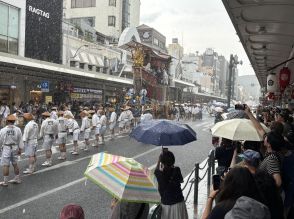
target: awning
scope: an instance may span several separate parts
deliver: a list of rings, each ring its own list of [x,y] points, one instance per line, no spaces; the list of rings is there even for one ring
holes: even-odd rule
[[[194,87],[196,86],[192,83],[191,83],[177,79],[174,79],[174,82],[179,84],[180,85],[187,87]]]
[[[86,53],[80,52],[82,53],[79,53],[80,62],[83,63],[89,64],[90,63]]]
[[[101,57],[97,56],[94,56],[96,60],[98,68],[99,67],[104,67],[104,63]]]
[[[69,58],[71,61],[75,61],[80,62],[80,59],[78,55],[76,55],[76,51],[74,49],[70,49],[70,56]]]
[[[266,78],[269,73],[268,69],[288,59],[293,57],[294,51],[293,47],[294,41],[294,18],[293,14],[294,8],[294,0],[222,0],[225,7],[231,19],[233,24],[247,54],[261,86],[266,86]],[[294,72],[294,61],[288,63],[290,69]],[[279,66],[281,67],[274,69],[274,73],[278,73],[283,66]],[[291,81],[293,82],[294,77],[291,77]]]
[[[29,68],[37,69],[46,71],[50,71],[62,73],[68,75],[73,75],[91,78],[95,79],[104,80],[111,83],[112,82],[120,83],[128,85],[133,85],[133,79],[121,78],[117,76],[110,75],[94,72],[87,71],[80,69],[73,68],[69,68],[64,65],[57,64],[38,60],[22,57],[6,53],[1,53],[0,51],[0,66],[2,62],[3,63],[7,63],[18,66],[23,66]]]
[[[97,66],[98,64],[94,56],[95,55],[90,54],[86,54],[88,55],[89,64],[92,65]]]

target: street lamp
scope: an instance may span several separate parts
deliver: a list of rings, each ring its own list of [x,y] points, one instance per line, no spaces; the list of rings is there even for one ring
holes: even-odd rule
[[[232,84],[233,68],[234,68],[239,64],[241,64],[242,66],[243,62],[242,61],[238,61],[238,57],[237,55],[233,56],[231,53],[230,57],[229,70],[229,76],[228,91],[227,102],[228,100],[227,107],[230,108],[230,104],[232,92]]]

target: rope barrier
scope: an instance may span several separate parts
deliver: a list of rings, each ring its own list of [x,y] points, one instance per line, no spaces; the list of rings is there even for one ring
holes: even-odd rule
[[[195,167],[190,174],[185,185],[182,190],[182,191],[185,190],[185,189],[189,182],[191,177],[195,170]]]
[[[195,181],[191,182],[191,184],[189,190],[185,199],[185,203],[186,202],[191,192],[194,182]],[[194,178],[193,180],[195,180]]]
[[[205,177],[208,171],[208,168],[207,168],[203,176],[201,177],[199,177],[199,182],[203,180]]]
[[[199,171],[200,170],[206,169],[204,168],[206,167],[208,163],[208,158],[207,160],[203,167],[199,167]]]

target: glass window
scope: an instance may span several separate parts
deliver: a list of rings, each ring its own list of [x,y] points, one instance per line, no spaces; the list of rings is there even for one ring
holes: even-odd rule
[[[0,35],[0,52],[6,52],[7,54],[8,50],[8,45],[7,36]]]
[[[116,7],[116,0],[109,0],[109,6],[112,6]]]
[[[96,0],[71,0],[71,8],[83,8],[92,7],[96,7]]]
[[[8,38],[8,52],[12,54],[16,54],[17,56],[18,52],[18,40],[13,38]]]
[[[8,35],[9,37],[18,38],[19,26],[19,10],[15,8],[10,7],[9,12],[9,20],[8,31]]]
[[[116,18],[115,16],[114,16],[108,16],[108,26],[114,26],[115,28]]]
[[[8,34],[8,27],[7,29],[8,23],[8,6],[0,3],[0,13],[1,17],[0,22],[0,34],[3,35],[7,36]]]
[[[85,64],[83,63],[79,63],[79,68],[84,69]]]
[[[153,44],[158,46],[159,44],[159,40],[156,38],[154,38],[154,40]]]

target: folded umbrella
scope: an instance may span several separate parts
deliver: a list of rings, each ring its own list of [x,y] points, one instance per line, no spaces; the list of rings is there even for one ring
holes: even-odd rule
[[[85,177],[89,179],[104,190],[116,198],[121,201],[141,203],[160,203],[160,196],[156,185],[154,182],[154,176],[152,172],[147,168],[133,159],[114,155],[102,152],[97,154],[93,155],[87,169],[84,173]]]
[[[173,121],[167,120],[152,120],[140,124],[130,133],[130,137],[131,137],[142,143],[160,146],[183,145],[191,142],[197,140],[196,133],[190,126]]]
[[[240,140],[261,141],[263,140],[263,136],[259,136],[259,134],[251,121],[252,120],[244,119],[230,119],[232,120],[227,120],[219,122],[220,123],[215,124],[215,126],[211,128],[212,135],[215,136],[237,141]],[[263,128],[266,132],[267,132],[271,131],[263,124],[261,124]]]

